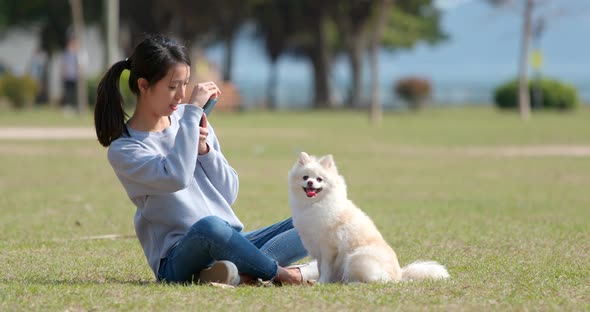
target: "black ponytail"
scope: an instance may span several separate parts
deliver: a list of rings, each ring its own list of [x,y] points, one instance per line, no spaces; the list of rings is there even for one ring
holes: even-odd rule
[[[150,85],[154,84],[164,77],[172,66],[181,63],[191,66],[191,62],[186,48],[175,41],[162,35],[146,35],[144,39],[138,44],[130,58],[116,63],[105,74],[98,86],[94,117],[97,137],[99,142],[106,147],[125,133],[128,134],[125,122],[129,118],[124,109],[124,102],[119,87],[120,74],[126,69],[130,69],[129,88],[136,96],[140,95],[139,88],[137,82],[140,77],[146,79]]]
[[[109,69],[100,82],[98,86],[94,115],[95,127],[98,140],[103,146],[108,147],[113,141],[121,136],[126,129],[125,123],[129,116],[127,114],[124,109],[125,104],[120,91],[119,84],[120,77],[123,70],[128,69],[129,61],[125,60],[116,63]]]

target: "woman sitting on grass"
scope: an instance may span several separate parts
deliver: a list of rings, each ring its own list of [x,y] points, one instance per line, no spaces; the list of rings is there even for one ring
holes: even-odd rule
[[[148,262],[158,281],[179,282],[218,282],[233,285],[259,279],[297,285],[317,277],[317,265],[284,267],[306,256],[306,252],[290,219],[259,230],[242,233],[243,226],[231,207],[238,195],[238,176],[222,154],[219,142],[201,107],[209,99],[219,96],[221,92],[214,82],[197,83],[187,104],[181,104],[190,78],[190,61],[185,48],[169,38],[155,35],[146,37],[136,48],[130,58],[116,63],[106,72],[98,87],[94,119],[99,143],[108,148],[108,159],[130,198],[137,208],[134,219],[135,230]],[[119,77],[124,69],[130,70],[129,87],[138,98],[134,114],[127,120],[119,87]]]

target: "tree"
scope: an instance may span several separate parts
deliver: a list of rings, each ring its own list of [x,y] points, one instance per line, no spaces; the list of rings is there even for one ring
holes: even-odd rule
[[[39,48],[46,53],[50,57],[55,53],[64,49],[67,43],[67,37],[68,29],[72,26],[73,16],[63,12],[71,12],[71,7],[68,0],[58,0],[46,1],[40,0],[18,1],[0,0],[0,33],[1,33],[12,27],[21,27],[38,31],[39,43]],[[101,2],[93,0],[83,0],[80,4],[89,9],[83,12],[83,20],[87,21],[91,24],[100,21],[102,12],[101,7]],[[41,83],[44,84],[46,90],[49,82],[47,79]],[[48,72],[49,64],[45,62],[45,67],[44,71]]]
[[[379,90],[379,77],[378,56],[379,48],[382,46],[390,50],[394,50],[412,48],[418,41],[425,41],[431,44],[434,44],[447,38],[440,28],[440,13],[434,6],[432,0],[399,1],[392,3],[384,0],[380,0],[379,5],[376,9],[377,14],[376,21],[373,28],[372,43],[370,48],[371,78],[372,85],[370,111],[370,119],[373,124],[379,125],[381,121],[381,104]]]
[[[522,17],[523,19],[520,48],[519,65],[518,74],[519,72],[518,104],[520,115],[523,120],[528,120],[530,117],[531,104],[530,103],[530,97],[528,89],[528,79],[527,75],[528,71],[529,53],[529,46],[531,39],[532,17],[533,12],[538,2],[534,0],[525,0]],[[487,0],[493,5],[498,7],[513,4],[514,0]]]
[[[223,44],[225,48],[225,54],[223,68],[223,81],[232,81],[232,71],[234,55],[234,43],[236,35],[245,22],[250,16],[251,12],[250,7],[250,1],[240,0],[208,0],[206,1],[201,1],[208,9],[206,13],[212,17],[210,28],[216,35],[214,38],[218,38]]]
[[[277,104],[278,68],[277,63],[280,56],[287,51],[290,38],[296,31],[297,24],[291,13],[291,2],[287,1],[259,0],[253,4],[253,18],[257,28],[256,34],[260,38],[262,38],[266,53],[270,61],[270,66],[267,87],[267,92],[266,107],[270,109],[275,109]]]
[[[329,79],[332,57],[332,48],[336,37],[329,12],[338,3],[334,1],[294,0],[275,1],[269,0],[252,0],[256,9],[259,5],[266,6],[276,4],[281,9],[273,11],[280,16],[272,21],[266,20],[260,20],[261,14],[255,12],[254,17],[259,25],[264,24],[264,27],[259,27],[258,36],[264,38],[267,51],[272,58],[278,59],[279,55],[288,54],[309,60],[312,69],[313,79],[313,90],[314,94],[313,103],[313,108],[331,108],[333,104]],[[280,38],[279,31],[284,32],[284,37]],[[268,50],[269,48],[275,51]]]
[[[314,102],[317,108],[333,108],[333,102],[329,78],[331,70],[331,63],[332,55],[330,49],[328,34],[328,25],[329,21],[326,6],[318,4],[315,11],[311,15],[310,23],[312,38],[312,44],[308,52],[313,65],[315,97]]]
[[[331,86],[329,78],[331,71],[331,64],[333,56],[332,51],[335,44],[336,37],[331,23],[330,16],[331,11],[337,3],[332,1],[321,2],[313,0],[291,0],[292,6],[291,13],[297,26],[296,31],[290,38],[289,43],[288,53],[300,57],[308,58],[312,67],[314,97],[313,100],[313,107],[323,109],[332,108],[334,104],[331,93]]]
[[[382,46],[389,50],[410,49],[418,42],[425,41],[433,45],[447,38],[440,28],[440,12],[434,5],[432,0],[394,1],[387,5],[386,16],[377,16],[382,12],[384,3],[374,0],[359,0],[348,2],[341,2],[334,12],[334,16],[340,37],[345,47],[345,51],[349,57],[352,76],[351,90],[348,104],[352,107],[360,105],[360,89],[363,59],[366,51],[376,29],[378,18],[384,19],[385,24],[381,25],[381,38],[378,43],[379,48]],[[377,69],[377,64],[373,64],[373,68]]]
[[[225,54],[223,66],[223,81],[232,81],[234,40],[237,33],[250,16],[250,1],[228,0],[213,0],[193,1],[171,0],[127,0],[121,2],[121,20],[130,30],[132,39],[127,48],[129,52],[136,45],[138,38],[134,37],[141,33],[170,32],[185,40],[189,49],[195,44],[210,44],[218,41],[222,42],[225,48]]]
[[[374,32],[374,40],[379,40],[384,47],[390,50],[396,50],[404,48],[410,48],[420,41],[424,41],[433,44],[446,39],[446,35],[441,31],[439,23],[440,12],[434,6],[432,0],[427,0],[401,1],[395,2],[395,6],[390,10],[391,5],[385,0],[381,0],[381,6]],[[381,121],[381,105],[379,91],[379,76],[377,63],[378,51],[378,45],[374,43],[372,49],[371,56],[372,64],[371,68],[373,85],[372,90],[370,114],[370,119],[373,124],[379,125]],[[381,9],[385,12],[381,14]]]
[[[271,64],[275,64],[279,57],[285,53],[308,59],[312,65],[314,89],[314,108],[329,108],[333,106],[331,95],[330,75],[334,54],[338,51],[348,54],[351,66],[352,80],[348,103],[351,107],[360,106],[360,97],[363,60],[374,31],[378,13],[382,11],[382,2],[378,0],[334,1],[317,2],[309,0],[293,1],[252,0],[257,3],[254,7],[254,18],[258,26],[258,36],[264,39],[266,48]],[[433,43],[445,38],[439,27],[439,13],[434,7],[431,0],[418,0],[410,2],[391,2],[383,18],[382,39],[376,41],[379,50],[383,44],[389,49],[409,48],[421,40]],[[275,66],[271,65],[271,74],[269,80],[269,95],[276,81]],[[374,63],[373,68],[378,69],[378,63]]]
[[[396,1],[390,12],[390,16],[387,26],[384,31],[382,43],[385,48],[391,51],[413,48],[418,42],[425,42],[432,45],[442,42],[449,37],[444,33],[440,27],[440,23],[441,11],[435,7],[433,0],[414,0],[412,1]]]
[[[170,24],[177,1],[171,0],[167,1],[153,0],[126,0],[120,2],[120,19],[121,25],[128,29],[129,34],[129,38],[122,38],[123,44],[122,44],[125,55],[130,55],[135,47],[142,39],[142,34],[151,34],[165,32],[169,31]],[[175,21],[183,21],[183,17],[176,17]],[[190,9],[185,10],[178,10],[179,14],[183,12],[190,11]]]
[[[553,21],[557,18],[567,16],[581,12],[586,8],[587,4],[583,3],[578,4],[568,3],[569,9],[564,9],[564,2],[560,1],[538,0],[488,0],[488,3],[497,8],[511,8],[515,7],[522,12],[522,23],[520,49],[518,65],[518,106],[520,115],[523,120],[530,119],[531,104],[530,95],[528,89],[529,47],[534,36],[538,40],[547,21]]]
[[[66,36],[68,28],[72,26],[72,16],[63,12],[70,12],[70,5],[68,0],[54,0],[50,1],[38,0],[20,1],[0,0],[0,33],[12,27],[20,27],[34,29],[38,29],[42,49],[50,55],[63,49],[66,44]],[[84,12],[84,18],[90,25],[100,21],[102,15],[101,2],[93,0],[82,0],[83,6],[87,8]]]
[[[78,73],[77,89],[76,96],[77,94],[77,105],[78,113],[81,114],[85,112],[88,104],[86,72],[85,68],[86,66],[84,42],[85,25],[83,15],[83,8],[81,0],[70,0],[75,40],[79,43],[79,47],[77,51]]]
[[[393,0],[380,0],[377,9],[378,10],[377,17],[371,40],[370,51],[371,77],[372,88],[371,95],[371,100],[369,112],[369,120],[374,125],[380,125],[382,120],[382,108],[380,100],[379,85],[378,55],[383,33],[388,21],[387,21],[389,13]]]
[[[367,45],[367,30],[369,22],[372,16],[372,9],[375,3],[375,0],[361,0],[357,1],[343,1],[335,8],[333,17],[344,47],[345,52],[348,53],[351,72],[351,88],[347,102],[347,106],[352,107],[360,106],[360,97],[362,77],[362,66],[363,58]]]
[[[117,61],[117,54],[116,52],[119,45],[119,6],[120,8],[119,0],[103,0],[103,21],[104,25],[103,29],[105,42],[105,67],[108,68]]]

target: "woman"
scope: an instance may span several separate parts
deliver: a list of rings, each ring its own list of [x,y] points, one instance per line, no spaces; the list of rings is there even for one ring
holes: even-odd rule
[[[108,159],[130,198],[137,208],[134,220],[136,233],[148,262],[158,281],[181,282],[219,282],[234,285],[241,281],[261,279],[290,284],[300,284],[317,275],[317,266],[289,267],[285,266],[306,256],[306,252],[290,219],[253,232],[242,233],[243,226],[231,207],[238,195],[238,177],[221,152],[219,142],[201,107],[208,100],[222,94],[214,82],[197,83],[187,104],[180,104],[185,95],[190,76],[190,60],[184,47],[166,37],[155,35],[146,37],[136,48],[130,58],[116,63],[109,69],[99,84],[95,109],[95,126],[99,143],[108,148]],[[133,114],[127,121],[119,88],[119,77],[124,69],[130,70],[129,87],[137,97],[137,105]]]

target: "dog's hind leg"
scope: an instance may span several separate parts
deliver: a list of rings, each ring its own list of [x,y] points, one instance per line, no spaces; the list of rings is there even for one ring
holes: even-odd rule
[[[391,281],[391,277],[382,266],[382,261],[369,254],[356,252],[350,255],[344,261],[342,281],[344,283],[352,283],[359,282],[364,283],[387,282]]]

